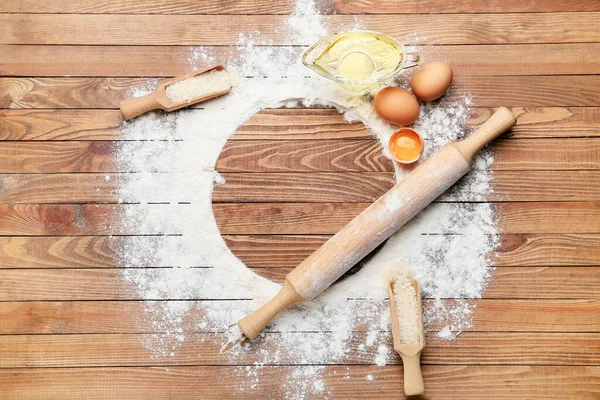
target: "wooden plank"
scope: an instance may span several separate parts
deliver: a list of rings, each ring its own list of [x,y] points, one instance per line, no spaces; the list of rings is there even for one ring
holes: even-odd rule
[[[0,78],[0,108],[118,108],[118,104],[121,99],[127,97],[134,86],[145,87],[149,80],[141,78],[122,79],[102,78],[43,78],[39,79],[29,78]]]
[[[583,139],[567,138],[559,140],[553,139],[511,139],[499,139],[493,143],[494,161],[490,169],[497,171],[534,170],[573,170],[596,169],[600,168],[600,139]]]
[[[384,156],[380,142],[374,139],[366,140],[350,140],[294,141],[236,141],[226,145],[217,164],[217,169],[221,172],[304,172],[327,171],[354,172],[394,172],[391,160]],[[0,173],[31,173],[132,172],[138,172],[116,160],[120,151],[133,151],[134,146],[121,141],[81,141],[23,142],[0,142]],[[136,145],[143,149],[162,151],[167,145],[163,142],[149,141]],[[569,151],[572,146],[576,152],[581,144],[565,142],[565,151]],[[592,156],[594,147],[591,143],[588,159]],[[582,157],[582,162],[576,165],[584,166],[586,159]],[[163,166],[163,172],[168,171],[168,166]],[[594,167],[591,161],[588,166]]]
[[[176,236],[142,237],[70,236],[63,237],[40,236],[38,237],[0,237],[0,268],[100,268],[121,267],[125,264],[121,257],[126,247],[138,245],[160,247],[169,243],[177,243],[182,239]],[[490,256],[495,266],[596,266],[600,257],[600,234],[534,234],[520,235],[500,235],[500,247]],[[308,235],[225,235],[224,238],[230,250],[248,266],[254,268],[262,274],[267,273],[261,270],[267,268],[293,268],[306,258],[330,237],[329,235],[312,236]],[[169,265],[154,265],[141,264],[134,267],[165,267]]]
[[[449,106],[461,101],[465,95],[472,95],[473,103],[479,107],[495,107],[500,106],[519,107],[525,104],[532,107],[563,106],[573,106],[596,107],[600,105],[600,94],[596,89],[600,84],[600,76],[596,75],[576,76],[496,76],[492,77],[472,76],[463,76],[455,78],[452,88],[439,104]],[[103,109],[118,108],[119,100],[131,96],[132,90],[137,87],[147,87],[156,82],[140,78],[15,78],[5,77],[0,79],[0,108],[99,108]]]
[[[0,110],[0,140],[6,141],[23,140],[53,140],[57,141],[66,140],[115,140],[122,139],[123,135],[120,131],[119,126],[122,122],[121,111],[111,110]],[[169,134],[166,128],[165,135]]]
[[[0,268],[88,268],[115,267],[123,265],[121,256],[126,246],[134,244],[138,240],[148,243],[152,241],[164,240],[168,238],[138,238],[116,237],[84,236],[78,237],[0,237]]]
[[[600,6],[592,0],[583,0],[573,1],[568,4],[555,0],[549,1],[534,0],[525,2],[517,0],[505,0],[499,3],[474,0],[458,1],[427,0],[426,2],[415,0],[338,0],[334,2],[336,12],[343,14],[349,13],[382,14],[421,13],[427,10],[437,13],[459,13],[463,14],[476,13],[499,13],[522,12],[549,12],[572,11],[600,11]]]
[[[495,266],[590,266],[597,265],[600,258],[600,235],[592,234],[530,234],[500,235],[500,247],[490,256]],[[329,235],[310,236],[309,235],[225,235],[224,238],[230,250],[247,265],[251,267],[285,267],[292,268],[300,263],[328,239]],[[10,265],[24,265],[18,257],[11,262],[7,260]],[[43,265],[43,258],[39,263],[34,265]],[[10,251],[10,242],[5,245]],[[420,240],[428,240],[425,236]],[[0,260],[4,260],[1,252]]]
[[[122,133],[118,128],[122,121],[118,110],[80,110],[58,109],[56,110],[0,110],[0,139],[5,141],[20,140],[129,140],[142,138],[129,136],[126,130]],[[249,140],[317,140],[340,139],[373,139],[372,134],[360,123],[348,124],[335,109],[267,109],[256,114],[240,127],[230,141]],[[519,116],[518,123],[507,136],[514,138],[581,137],[600,137],[600,107],[576,107],[566,108],[554,107],[552,108],[513,108],[512,111]],[[476,108],[471,110],[471,119],[467,121],[467,126],[470,131],[488,118],[492,110],[485,108]],[[153,139],[172,139],[175,134],[172,124],[163,124],[162,137],[155,133]]]
[[[212,197],[214,203],[248,202],[253,203],[369,203],[375,201],[397,183],[392,172],[355,173],[315,172],[311,173],[239,173],[223,174],[227,184],[215,186]],[[156,174],[157,184],[148,187],[148,194],[141,198],[120,199],[119,187],[130,179],[136,179],[136,174],[73,173],[69,174],[0,174],[0,202],[13,204],[52,203],[71,203],[166,202],[173,201],[172,194],[163,188],[170,178],[171,174]],[[493,191],[485,197],[489,201],[600,201],[600,170],[593,171],[495,171],[492,183]],[[438,201],[474,201],[479,199],[468,192],[451,189],[449,193],[441,196]],[[183,194],[179,201],[185,202],[190,200]]]
[[[8,236],[31,235],[54,236],[168,234],[177,234],[177,215],[184,216],[190,204],[157,204],[145,205],[103,204],[2,204],[0,208],[0,235]],[[212,206],[221,233],[227,235],[263,235],[267,234],[318,235],[334,234],[351,219],[367,207],[370,203],[252,203],[240,204],[236,203],[222,204],[217,203]],[[600,202],[557,202],[509,203],[496,204],[499,231],[506,234],[600,233]],[[139,224],[125,224],[121,221],[124,215],[142,215],[146,212],[151,212],[156,216],[164,217],[164,221],[157,222],[155,226],[167,226],[170,231],[163,232],[142,230]],[[439,233],[434,226],[429,226],[426,233]],[[438,207],[456,207],[452,204],[443,204]],[[472,207],[486,206],[476,204]]]
[[[57,205],[0,205],[0,235],[48,235],[52,236],[71,235],[105,235],[125,233],[129,230],[122,226],[121,220],[126,208],[122,206],[97,204],[98,205],[74,205],[61,204]]]
[[[512,107],[518,107],[525,104],[530,107],[561,106],[598,106],[600,102],[600,93],[586,85],[600,85],[600,79],[590,76],[500,76],[492,77],[470,76],[468,77],[457,77],[453,82],[453,86],[444,101],[450,102],[458,101],[458,97],[470,92],[473,97],[473,105],[494,107],[503,104]]]
[[[245,265],[252,267],[285,267],[292,268],[298,265],[326,241],[331,235],[292,235],[222,235],[225,242],[234,255],[242,260]]]
[[[484,298],[519,298],[523,299],[536,298],[600,298],[600,286],[599,267],[497,267],[491,274],[491,278],[484,294]]]
[[[222,174],[227,184],[215,186],[212,197],[214,203],[229,203],[234,202],[249,203],[272,202],[284,203],[319,202],[335,203],[340,202],[373,202],[397,183],[392,172],[384,173],[346,173],[314,172],[309,174],[305,173],[226,173]],[[564,171],[495,171],[491,185],[493,189],[485,198],[490,201],[600,201],[600,171]],[[440,201],[473,201],[478,199],[469,192],[450,189],[450,192],[441,196]],[[16,202],[19,197],[6,193],[11,202]],[[5,198],[0,194],[0,200]]]
[[[213,209],[220,232],[227,235],[268,234],[334,234],[369,205],[364,203],[325,203],[321,204],[309,203],[291,203],[287,204],[275,203],[235,203],[233,204],[214,204]],[[532,203],[504,203],[495,205],[499,220],[498,227],[503,234],[519,233],[600,233],[600,203],[586,202],[553,203],[549,202],[534,202]]]
[[[600,218],[594,218],[592,214],[599,214],[600,203],[572,203],[508,203],[496,205],[499,219],[499,231],[505,233],[516,233],[515,227],[519,226],[519,233],[598,233],[600,228]]]
[[[155,307],[161,307],[162,301],[149,302],[130,300],[132,301],[77,301],[57,302],[53,301],[31,302],[0,302],[0,334],[101,333],[160,333],[148,318],[148,313]],[[600,332],[600,322],[597,317],[600,310],[600,300],[493,300],[469,300],[469,304],[475,307],[473,314],[473,327],[463,329],[467,332],[475,331],[498,332],[571,332],[575,333]],[[182,326],[185,332],[198,332],[197,324],[205,319],[205,313],[201,307],[202,301],[188,301],[185,305],[190,307],[190,311]],[[363,312],[367,306],[373,313],[373,303],[366,300],[348,301],[347,306]],[[366,331],[375,321],[359,322],[356,327],[356,331]],[[445,325],[443,321],[430,324],[428,328],[434,331],[442,329]],[[209,326],[201,331],[222,331],[224,326]],[[374,304],[381,308],[381,312],[390,312],[386,302]],[[220,301],[245,301],[243,300],[210,300],[210,306],[218,306]],[[325,332],[336,327],[325,324],[318,329]],[[426,305],[433,305],[433,300],[426,300]],[[451,307],[454,301],[448,300],[447,305]]]
[[[377,139],[367,140],[348,139],[343,141],[337,140],[318,140],[313,141],[299,140],[280,141],[268,140],[244,141],[229,141],[223,149],[215,168],[221,173],[240,172],[298,172],[309,171],[394,172],[393,165],[383,154],[381,143]],[[600,169],[600,140],[593,138],[568,138],[558,141],[554,139],[511,139],[498,139],[493,145],[494,162],[489,169],[506,171],[515,170],[571,170]],[[0,144],[0,158],[4,149]]]
[[[215,167],[220,173],[239,172],[298,172],[333,171],[356,172],[393,172],[394,168],[391,160],[384,156],[381,143],[377,139],[365,140],[326,140],[310,141],[302,140],[280,141],[267,140],[255,141],[230,141],[225,145]]]
[[[0,13],[16,13],[39,14],[57,13],[64,14],[289,14],[293,9],[295,3],[291,0],[281,0],[275,3],[264,0],[240,0],[224,2],[217,0],[207,0],[200,2],[189,0],[180,0],[169,2],[150,0],[125,0],[119,1],[111,0],[100,3],[88,0],[79,1],[75,4],[65,0],[59,0],[40,4],[30,0],[19,1],[7,0],[0,5]],[[588,8],[584,3],[577,7]]]
[[[294,9],[294,0],[281,0],[275,3],[264,0],[239,0],[232,2],[225,2],[218,0],[206,0],[199,2],[188,0],[181,0],[169,2],[159,2],[152,0],[127,0],[96,2],[89,0],[74,2],[63,0],[39,3],[32,0],[8,0],[0,4],[0,13],[28,13],[35,14],[56,13],[87,14],[290,14]],[[343,0],[337,0],[329,4],[316,2],[320,13],[353,14],[395,14],[422,13],[424,8],[433,10],[437,13],[498,13],[521,12],[555,12],[600,11],[600,7],[595,0],[575,0],[566,4],[562,1],[543,1],[539,0],[524,2],[516,0],[506,0],[499,4],[474,0],[460,1],[429,0],[425,3],[413,0]]]
[[[0,269],[0,301],[71,301],[94,300],[148,300],[131,290],[130,284],[125,282],[122,269],[98,268],[94,269],[24,269],[14,270]],[[598,267],[499,267],[492,271],[489,285],[482,298],[487,299],[589,299],[600,298],[600,276]],[[269,268],[256,270],[260,275],[281,283],[291,268]],[[172,299],[202,300],[206,298],[200,293],[192,295],[177,296]],[[151,274],[151,270],[137,270],[130,273]]]
[[[189,60],[197,53],[209,54],[225,66],[240,57],[239,51],[227,47],[213,46],[194,47],[176,46],[82,46],[56,45],[0,45],[0,75],[9,76],[23,76],[50,77],[61,76],[84,77],[137,77],[141,76],[168,77],[184,74],[202,63]],[[571,75],[596,74],[600,72],[600,43],[571,43],[567,44],[553,43],[551,44],[514,44],[504,45],[500,48],[496,45],[460,45],[426,46],[418,48],[420,63],[443,61],[451,63],[455,76],[476,75]],[[568,61],[564,56],[568,53]]]
[[[240,127],[230,141],[240,140],[309,139],[313,140],[319,139],[364,138],[371,137],[371,133],[361,124],[347,124],[335,109],[268,109],[254,115]],[[556,137],[600,136],[600,108],[593,107],[577,108],[579,107],[563,108],[559,107],[533,108],[512,108],[512,112],[518,116],[517,125],[511,129],[509,134],[511,138],[533,138]],[[467,126],[471,131],[490,117],[494,110],[483,108],[473,108]]]
[[[116,203],[119,198],[118,188],[127,178],[121,175],[91,174],[7,174],[0,176],[0,186],[3,190],[0,194],[0,201],[13,204],[32,203]]]
[[[296,203],[301,202],[318,203],[322,202],[333,203],[343,202],[350,203],[373,202],[395,185],[396,181],[392,173],[345,173],[315,172],[310,174],[304,173],[244,173],[222,174],[226,181],[225,185],[214,186],[212,197],[214,203],[249,202],[261,202]]]
[[[0,339],[0,368],[88,367],[143,366],[219,365],[263,363],[262,353],[279,351],[280,356],[274,364],[300,364],[313,363],[297,359],[293,353],[282,351],[276,344],[280,334],[273,332],[255,340],[260,351],[245,351],[239,356],[221,351],[222,343],[229,341],[223,334],[195,333],[186,333],[186,340],[178,345],[171,357],[149,357],[148,349],[142,344],[160,340],[160,335],[144,334],[124,334],[22,335],[3,335]],[[487,365],[599,365],[599,356],[589,350],[600,346],[600,339],[597,334],[563,333],[497,333],[463,332],[458,340],[452,341],[441,340],[434,332],[426,334],[426,347],[421,357],[422,365],[450,365],[454,364]],[[377,346],[365,346],[366,332],[354,332],[346,346],[348,350],[345,356],[336,362],[348,365],[369,365],[377,354]],[[331,339],[331,334],[302,332],[295,335],[310,335],[312,341],[319,337],[323,343]],[[395,356],[387,361],[387,365],[401,365],[400,357]],[[391,347],[391,331],[383,342]],[[321,364],[333,364],[325,360],[320,360]]]
[[[12,142],[0,143],[0,173],[49,173],[72,172],[128,172],[119,167],[114,155],[121,149],[119,142],[97,141],[91,141],[61,142],[57,141],[48,143],[42,142]]]
[[[251,34],[257,30],[261,32],[261,40],[275,45],[284,44],[285,37],[279,32],[285,24],[286,16],[272,15],[159,15],[124,15],[0,14],[0,44],[116,45],[230,45],[236,43],[240,34]],[[589,28],[600,24],[600,15],[592,12],[559,12],[561,13],[519,14],[481,14],[463,15],[459,14],[373,15],[363,15],[361,26],[366,29],[375,29],[410,42],[416,31],[424,38],[419,44],[481,44],[600,42],[600,31]],[[356,22],[353,15],[333,15],[322,18],[330,32],[354,26]],[[311,45],[309,41],[297,35],[292,44]],[[147,30],[148,25],[153,27],[152,31]],[[63,26],[70,26],[64,31]],[[517,26],[518,30],[510,29]]]
[[[215,168],[221,173],[246,173],[353,172],[395,172],[391,160],[384,156],[382,145],[377,139],[365,139],[339,140],[301,140],[279,141],[270,140],[250,141],[230,141],[224,146]],[[133,151],[133,146],[117,141],[77,141],[25,142],[0,142],[0,173],[9,174],[32,173],[92,173],[139,172],[134,168],[118,161],[118,154],[122,151]],[[565,138],[561,140],[551,139],[500,139],[493,144],[494,162],[488,169],[496,171],[535,171],[600,170],[600,138],[581,139],[577,138]],[[166,144],[150,141],[136,145],[141,149],[162,151]],[[162,172],[169,172],[168,166],[162,166]]]
[[[495,265],[504,266],[555,266],[578,265],[595,265],[600,258],[600,235],[502,235],[500,245],[492,259]],[[231,244],[227,241],[230,248]]]
[[[600,201],[600,171],[560,171],[494,171],[491,186],[493,191],[485,196],[487,200],[494,201]],[[466,199],[467,195],[458,195],[452,194],[446,198]]]
[[[298,384],[309,397],[313,391],[306,388],[305,376],[314,376],[314,367],[250,367],[251,375],[243,368],[232,366],[170,367],[63,368],[41,369],[6,369],[0,371],[0,384],[13,398],[26,398],[47,399],[51,398],[74,399],[83,397],[88,399],[111,398],[121,397],[133,400],[144,399],[188,399],[197,398],[200,392],[204,398],[242,398],[246,399],[287,398],[294,392],[289,389]],[[428,396],[437,399],[473,398],[480,399],[561,399],[570,398],[574,395],[579,399],[596,399],[599,391],[596,383],[600,374],[600,368],[587,366],[427,366],[422,369]],[[356,399],[389,399],[391,395],[403,399],[402,378],[402,368],[398,366],[379,367],[375,366],[332,366],[321,368],[321,382],[331,398]],[[286,379],[292,373],[303,378]],[[367,375],[373,375],[373,382],[366,379]],[[322,391],[314,397],[323,396]]]

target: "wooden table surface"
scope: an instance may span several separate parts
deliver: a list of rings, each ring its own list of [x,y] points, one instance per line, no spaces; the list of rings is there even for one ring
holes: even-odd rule
[[[225,61],[239,33],[259,29],[277,45],[282,41],[276,30],[293,7],[292,0],[189,0],[55,1],[3,0],[0,4],[0,191],[0,399],[84,398],[225,398],[239,396],[234,375],[229,381],[218,380],[219,372],[232,367],[211,341],[201,342],[210,332],[192,334],[174,358],[152,358],[142,345],[143,333],[130,320],[143,309],[143,299],[132,299],[121,277],[117,243],[139,233],[118,225],[118,215],[129,206],[116,204],[114,180],[104,182],[103,175],[120,173],[113,157],[121,139],[118,102],[130,89],[152,77],[174,76],[186,71],[189,45],[208,45]],[[502,238],[491,285],[477,305],[473,327],[451,343],[431,338],[422,360],[428,398],[599,399],[600,393],[600,74],[600,4],[598,0],[419,1],[405,0],[345,0],[322,4],[326,24],[350,23],[358,13],[366,26],[401,38],[417,31],[425,37],[422,52],[449,61],[455,69],[455,94],[463,88],[475,96],[473,126],[485,119],[496,106],[510,106],[521,118],[511,133],[495,143],[493,192],[487,198],[497,209]],[[213,192],[215,216],[231,250],[259,273],[277,281],[328,237],[393,184],[392,168],[369,133],[359,124],[348,125],[334,110],[322,109],[265,110],[248,121],[227,145],[217,166],[228,182]],[[333,398],[398,398],[401,392],[400,359],[385,367],[364,364],[353,345],[343,365],[326,365],[324,378]],[[262,368],[260,392],[244,398],[282,398],[281,381],[293,360],[282,360],[282,364]],[[288,156],[264,163],[274,151]],[[376,384],[366,384],[364,375],[373,373]],[[357,377],[346,381],[341,371]]]

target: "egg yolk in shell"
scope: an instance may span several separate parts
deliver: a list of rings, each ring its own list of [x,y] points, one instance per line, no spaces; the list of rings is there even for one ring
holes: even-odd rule
[[[401,129],[394,133],[389,144],[389,150],[395,159],[402,162],[412,162],[417,160],[421,155],[423,147],[422,140],[416,132],[410,129]]]

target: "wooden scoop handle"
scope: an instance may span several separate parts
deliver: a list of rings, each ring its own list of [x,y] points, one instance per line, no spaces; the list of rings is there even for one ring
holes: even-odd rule
[[[120,101],[120,109],[122,113],[125,120],[129,120],[145,113],[149,111],[157,109],[162,108],[162,106],[156,99],[155,93],[154,92],[147,95],[139,97],[127,99]]]
[[[409,396],[419,395],[424,393],[424,384],[420,364],[420,352],[413,356],[402,356],[404,373],[404,390],[406,395]]]

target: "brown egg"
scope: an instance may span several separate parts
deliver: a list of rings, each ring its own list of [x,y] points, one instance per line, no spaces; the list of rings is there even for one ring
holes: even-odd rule
[[[453,73],[452,69],[448,64],[440,62],[435,62],[426,65],[419,70],[412,79],[412,90],[415,96],[424,101],[431,101],[439,98],[447,91],[451,84],[453,77]]]
[[[395,125],[407,125],[412,124],[418,118],[420,111],[420,107],[416,98],[411,93],[404,89],[397,87],[386,87],[377,93],[374,100],[374,106],[376,111],[383,120]]]

